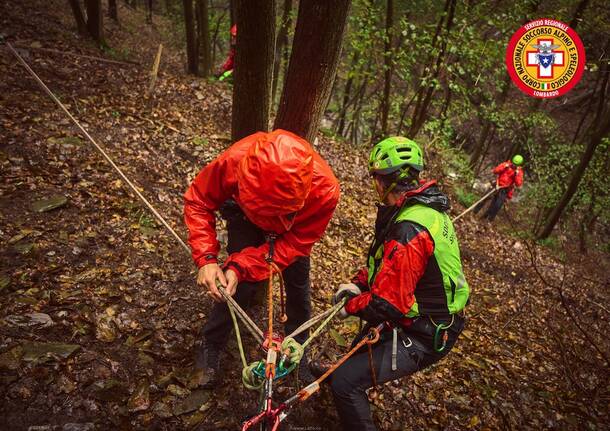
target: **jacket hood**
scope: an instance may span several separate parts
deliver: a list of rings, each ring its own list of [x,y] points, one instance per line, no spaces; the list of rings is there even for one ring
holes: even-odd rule
[[[302,208],[311,188],[313,173],[314,153],[309,143],[305,140],[292,133],[279,129],[269,133],[260,132],[244,138],[253,141],[246,154],[240,162],[236,174],[238,186],[238,195],[236,199],[250,218],[265,218],[282,216],[296,212]]]
[[[419,188],[412,190],[406,192],[398,203],[399,207],[404,204],[409,205],[419,203],[427,206],[444,213],[450,209],[450,202],[448,197],[440,191],[435,180],[422,183]]]

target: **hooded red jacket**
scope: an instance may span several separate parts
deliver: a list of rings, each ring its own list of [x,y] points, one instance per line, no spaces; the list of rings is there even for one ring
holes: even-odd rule
[[[282,270],[298,257],[309,255],[313,246],[322,236],[331,218],[339,198],[339,185],[329,166],[311,147],[307,141],[289,132],[279,129],[270,133],[258,132],[235,143],[214,160],[202,169],[185,194],[185,221],[189,231],[189,242],[194,260],[198,267],[217,261],[217,255],[220,247],[216,237],[214,212],[227,200],[234,199],[250,220],[264,231],[278,234],[274,251],[274,261]],[[259,281],[269,277],[269,268],[266,259],[269,249],[269,243],[257,247],[248,247],[229,256],[225,264],[236,270],[239,281]]]
[[[523,169],[515,165],[510,160],[500,164],[493,169],[493,173],[497,175],[496,184],[500,187],[508,189],[507,198],[511,199],[513,195],[513,191],[515,186],[520,188],[523,183]]]

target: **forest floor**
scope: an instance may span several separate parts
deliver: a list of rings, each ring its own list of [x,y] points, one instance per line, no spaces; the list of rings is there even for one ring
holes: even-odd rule
[[[256,395],[241,387],[241,365],[232,340],[226,353],[225,385],[213,392],[195,389],[192,374],[192,346],[211,303],[195,284],[192,261],[134,197],[107,164],[27,74],[5,46],[0,46],[0,355],[0,430],[98,429],[237,429],[241,421],[256,410]],[[468,216],[457,224],[466,276],[472,289],[468,326],[452,352],[444,361],[410,378],[384,385],[374,403],[374,415],[383,430],[457,429],[608,429],[610,396],[608,376],[608,256],[592,252],[585,257],[566,246],[562,260],[547,249],[509,234],[519,229],[516,204],[511,204],[494,226]],[[150,68],[159,43],[167,44],[172,24],[156,16],[154,26],[145,24],[144,12],[128,10],[120,1],[121,26],[106,20],[108,45],[115,48],[104,52],[76,35],[67,1],[0,1],[0,28],[7,40],[20,47],[23,57],[185,238],[186,232],[182,219],[182,195],[197,172],[229,144],[231,92],[229,86],[184,75],[182,51],[166,45],[154,95],[146,97]],[[364,253],[371,238],[375,209],[365,166],[366,149],[320,137],[317,148],[341,181],[342,199],[322,241],[313,249],[312,288],[315,311],[325,310],[335,286],[364,263]],[[298,408],[284,429],[337,429],[337,418],[327,388]],[[316,344],[312,354],[335,359],[355,332],[357,324],[339,321]],[[443,152],[428,149],[429,176],[435,175],[450,195],[452,183],[443,177]],[[119,65],[43,51],[39,48],[138,61],[139,65]],[[279,400],[291,395],[297,383],[291,377],[277,390]],[[249,358],[257,357],[255,344],[246,336]],[[262,305],[252,310],[255,320],[262,321]],[[454,203],[453,215],[462,208]]]

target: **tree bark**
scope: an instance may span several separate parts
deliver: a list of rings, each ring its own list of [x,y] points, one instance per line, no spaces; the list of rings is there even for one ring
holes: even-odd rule
[[[326,0],[309,0],[300,2],[297,21],[288,71],[286,76],[277,116],[274,127],[289,130],[311,141],[317,132],[319,122],[328,101],[335,77],[340,55],[342,42],[351,0],[336,0],[331,2]]]
[[[238,31],[235,57],[232,118],[232,140],[236,141],[255,132],[268,130],[269,122],[275,39],[275,0],[235,0]]]
[[[118,15],[117,0],[108,0],[108,16],[115,21],[118,22]]]
[[[284,51],[287,51],[288,41],[288,31],[290,27],[290,22],[293,0],[284,0],[284,5],[280,28],[278,32],[275,55],[273,78],[272,101],[276,101],[277,89],[282,61],[286,56]]]
[[[572,172],[567,188],[557,204],[551,211],[544,226],[538,236],[538,239],[545,239],[551,234],[555,226],[577,190],[578,186],[584,175],[586,169],[594,154],[597,147],[605,137],[610,136],[610,109],[606,106],[605,97],[608,86],[610,68],[605,61],[599,72],[605,75],[600,91],[600,98],[597,111],[596,116],[593,122],[592,133],[579,162]]]
[[[393,0],[387,0],[386,13],[386,21],[384,51],[384,86],[383,97],[381,107],[381,133],[383,137],[387,136],[388,130],[388,122],[390,106],[390,96],[392,75],[393,71],[392,52],[392,31],[394,16],[394,4]]]
[[[212,66],[211,59],[209,29],[208,12],[208,0],[196,0],[197,16],[198,49],[199,55],[199,71],[202,77],[207,78],[211,73],[211,68]]]
[[[103,18],[101,0],[86,0],[87,18],[87,28],[91,36],[100,44],[104,44],[103,22]]]
[[[147,23],[151,24],[153,23],[152,19],[153,13],[153,0],[146,0],[147,17],[146,22],[147,20]]]
[[[77,26],[78,33],[82,35],[87,35],[88,32],[82,9],[79,0],[69,0],[69,1]]]
[[[187,73],[197,75],[198,73],[198,62],[199,64],[197,42],[193,6],[193,0],[183,0],[185,21],[187,52]]]

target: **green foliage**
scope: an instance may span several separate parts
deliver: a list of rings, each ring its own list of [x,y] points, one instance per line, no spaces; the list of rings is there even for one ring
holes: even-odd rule
[[[470,191],[466,191],[460,186],[454,187],[454,192],[459,203],[463,206],[467,208],[474,204],[479,198],[477,195]]]
[[[192,143],[197,146],[202,146],[204,147],[209,145],[209,141],[205,138],[200,136],[196,136],[192,138]]]

